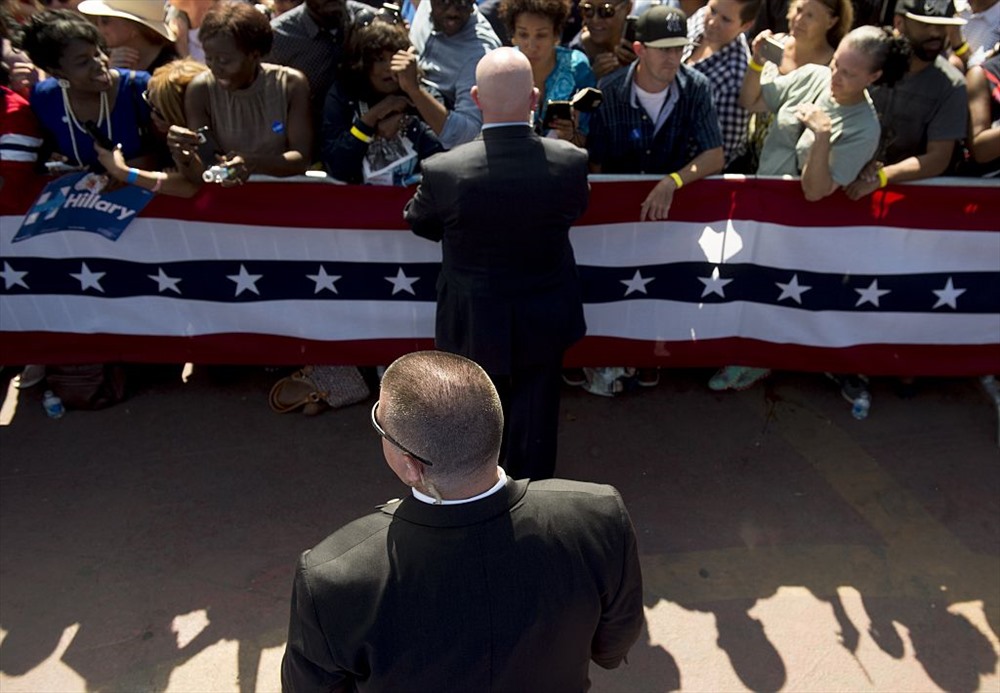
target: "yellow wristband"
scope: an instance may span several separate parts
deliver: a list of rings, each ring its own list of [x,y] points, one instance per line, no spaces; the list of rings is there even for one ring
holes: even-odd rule
[[[970,47],[968,42],[964,42],[954,50],[954,56],[960,57],[969,51]]]
[[[674,181],[677,190],[683,187],[684,183],[681,177],[677,172],[669,173],[669,177]]]
[[[887,176],[883,167],[877,170],[877,175],[879,182],[879,188],[883,188],[887,186],[888,182]]]
[[[352,126],[349,133],[364,143],[370,143],[373,138],[369,136],[364,133],[356,126]]]
[[[764,65],[757,63],[754,57],[751,57],[748,62],[748,67],[752,70],[756,72],[761,73],[764,67]]]

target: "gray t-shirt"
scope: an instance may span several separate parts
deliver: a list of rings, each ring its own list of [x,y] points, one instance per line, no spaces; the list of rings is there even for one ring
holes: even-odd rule
[[[891,89],[880,87],[873,91],[874,102],[886,129],[887,150],[884,159],[887,164],[893,164],[913,156],[926,154],[928,141],[963,139],[966,135],[968,111],[966,86],[963,75],[939,55],[935,62],[916,74],[907,75]]]
[[[880,128],[874,105],[866,92],[864,101],[844,107],[833,99],[829,90],[831,71],[827,66],[807,64],[762,86],[762,95],[769,108],[777,114],[764,143],[757,172],[758,175],[800,175],[815,138],[814,133],[799,122],[794,111],[799,104],[814,103],[828,114],[832,122],[830,157],[829,163],[831,176],[838,185],[845,186],[853,182],[866,163],[874,156],[879,142]]]

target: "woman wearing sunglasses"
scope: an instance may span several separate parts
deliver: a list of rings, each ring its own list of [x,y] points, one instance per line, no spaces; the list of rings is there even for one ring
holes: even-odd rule
[[[636,59],[629,41],[623,40],[626,20],[632,7],[631,0],[620,2],[597,0],[583,0],[578,7],[584,26],[579,35],[570,42],[569,47],[580,50],[587,56],[598,80],[620,68],[628,65]]]
[[[156,70],[150,79],[147,90],[141,95],[151,111],[153,124],[158,131],[166,136],[172,145],[179,140],[177,136],[196,137],[195,133],[187,129],[184,111],[184,101],[186,90],[193,79],[209,69],[191,58],[174,61]],[[186,175],[185,170],[201,169],[194,152],[181,146],[170,146],[174,165],[162,171],[141,170],[129,166],[119,147],[109,151],[96,144],[99,160],[110,176],[121,182],[128,182],[154,192],[181,197],[192,197],[200,188],[200,184],[192,182],[193,174]]]
[[[578,146],[584,146],[589,116],[581,114],[575,119],[563,119],[545,120],[549,101],[570,100],[580,89],[596,86],[596,78],[587,58],[581,51],[558,45],[570,8],[568,0],[502,0],[500,7],[500,14],[510,33],[512,44],[528,58],[532,68],[534,84],[539,91],[539,105],[535,112],[535,126],[540,129],[547,121],[550,126],[549,134],[572,142]]]

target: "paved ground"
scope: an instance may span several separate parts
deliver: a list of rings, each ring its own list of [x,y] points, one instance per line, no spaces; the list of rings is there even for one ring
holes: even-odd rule
[[[888,382],[875,381],[872,417],[861,423],[821,376],[782,373],[750,392],[716,395],[704,387],[708,371],[671,372],[659,388],[610,401],[567,388],[561,434],[559,471],[562,476],[613,483],[623,492],[640,536],[649,626],[622,671],[593,671],[595,691],[733,690],[852,691],[1000,691],[1000,457],[996,443],[997,414],[974,380],[928,380],[916,399],[898,400]],[[0,441],[0,691],[274,691],[284,639],[290,583],[297,554],[338,526],[404,490],[379,459],[379,446],[362,405],[312,418],[270,413],[265,394],[276,375],[257,368],[212,373],[198,368],[185,385],[175,368],[150,373],[132,399],[105,412],[71,412],[58,422],[44,418],[38,389],[7,396]]]

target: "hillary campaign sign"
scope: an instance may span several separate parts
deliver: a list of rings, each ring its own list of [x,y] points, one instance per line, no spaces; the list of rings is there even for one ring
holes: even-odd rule
[[[588,336],[568,353],[568,363],[583,365],[717,366],[728,363],[807,371],[863,372],[874,375],[979,375],[1000,371],[1000,231],[994,218],[999,185],[968,180],[888,187],[857,203],[838,193],[818,203],[805,202],[798,181],[733,178],[704,180],[678,193],[666,222],[638,222],[640,205],[654,181],[603,177],[594,179],[589,209],[570,232],[584,286]],[[114,245],[92,234],[46,234],[26,243],[11,244],[18,218],[0,218],[0,336],[9,362],[180,361],[236,363],[386,363],[409,350],[432,347],[440,245],[410,234],[400,214],[413,189],[339,185],[302,181],[257,181],[229,190],[210,185],[192,200],[157,197]]]
[[[148,203],[153,196],[151,192],[135,186],[128,185],[109,191],[105,189],[108,181],[107,176],[88,172],[65,175],[46,185],[36,201],[29,210],[12,242],[16,242],[48,233],[69,230],[87,231],[98,234],[112,241],[116,241],[135,217]]]

